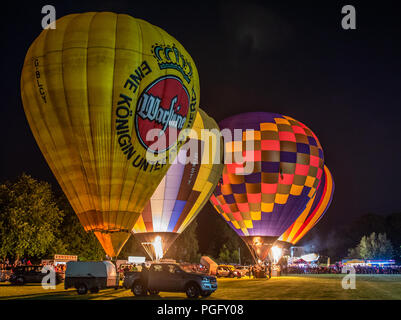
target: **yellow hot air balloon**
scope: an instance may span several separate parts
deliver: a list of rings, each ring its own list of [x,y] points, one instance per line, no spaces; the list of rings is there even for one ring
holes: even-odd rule
[[[94,232],[108,255],[114,257],[118,255],[144,207],[167,171],[170,163],[184,142],[187,128],[192,128],[199,102],[199,80],[196,67],[191,57],[178,41],[161,29],[142,20],[133,18],[127,15],[108,12],[90,12],[69,15],[57,20],[56,29],[45,29],[30,47],[25,59],[21,79],[22,102],[29,124],[40,149],[85,229]]]
[[[134,237],[140,241],[150,256],[156,260],[162,257],[174,241],[194,219],[209,199],[221,176],[223,168],[222,158],[223,154],[223,146],[219,128],[215,120],[208,116],[203,110],[199,109],[187,144],[181,148],[174,164],[170,168],[150,199],[132,231]]]

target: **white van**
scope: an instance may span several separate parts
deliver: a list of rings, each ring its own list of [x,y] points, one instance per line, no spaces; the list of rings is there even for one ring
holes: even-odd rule
[[[117,272],[114,264],[109,261],[95,261],[91,262],[69,261],[67,265],[65,276],[64,287],[66,290],[70,288],[76,288],[79,295],[80,294],[86,294],[88,290],[92,293],[97,293],[99,290],[107,288],[117,288],[118,286]]]

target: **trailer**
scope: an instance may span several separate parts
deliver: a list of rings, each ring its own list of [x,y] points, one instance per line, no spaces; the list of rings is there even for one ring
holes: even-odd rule
[[[84,262],[72,261],[67,263],[67,267],[65,275],[64,287],[66,290],[70,288],[76,288],[78,294],[86,294],[88,290],[92,293],[96,293],[103,289],[110,288],[114,288],[118,287],[118,282],[116,269],[114,264],[109,261],[98,261]]]

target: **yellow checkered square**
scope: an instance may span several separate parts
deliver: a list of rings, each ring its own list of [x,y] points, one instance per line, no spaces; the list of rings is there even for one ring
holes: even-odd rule
[[[261,131],[278,131],[277,125],[274,123],[261,123],[260,126]]]
[[[229,141],[225,143],[225,148],[226,152],[232,152],[230,153],[237,152],[241,152],[242,150],[242,141]]]
[[[296,196],[301,195],[303,188],[303,186],[299,186],[294,184],[291,186],[290,193],[291,195],[295,195]]]
[[[274,118],[275,122],[278,124],[285,124],[290,125],[289,121],[287,119],[279,118]]]
[[[285,204],[287,202],[289,194],[278,194],[280,193],[276,194],[275,203],[280,204]]]
[[[252,220],[244,220],[245,227],[248,228],[253,228],[253,225]]]
[[[243,132],[243,141],[249,141],[260,140],[261,138],[260,131],[247,130]]]
[[[261,211],[251,211],[251,219],[254,220],[261,220]]]
[[[274,203],[261,203],[261,210],[264,212],[272,212],[274,207]]]
[[[315,177],[307,176],[305,183],[305,186],[310,187],[312,188],[316,178]]]

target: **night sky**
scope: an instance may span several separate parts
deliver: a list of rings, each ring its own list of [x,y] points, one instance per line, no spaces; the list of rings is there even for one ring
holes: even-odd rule
[[[2,35],[1,84],[2,97],[0,122],[1,142],[0,181],[12,179],[25,172],[39,179],[57,183],[38,148],[25,118],[20,95],[20,74],[27,49],[41,31],[42,5],[49,4],[55,5],[58,18],[71,13],[91,11],[110,11],[129,14],[147,21],[162,28],[175,37],[189,52],[196,63],[200,76],[201,91],[200,106],[217,121],[234,114],[251,111],[275,112],[290,116],[308,125],[319,138],[325,153],[325,163],[333,174],[335,189],[333,201],[325,216],[310,234],[325,235],[362,214],[370,212],[382,214],[401,211],[400,183],[401,179],[401,155],[400,146],[401,132],[400,43],[401,23],[395,2],[339,1],[301,2],[279,1],[269,4],[248,1],[243,3],[225,1],[190,3],[182,1],[100,1],[60,2],[48,0],[26,3],[14,1],[2,9],[1,30]],[[357,30],[343,30],[341,26],[341,8],[347,4],[354,4],[357,16]],[[208,204],[200,214],[212,214],[212,207]]]

